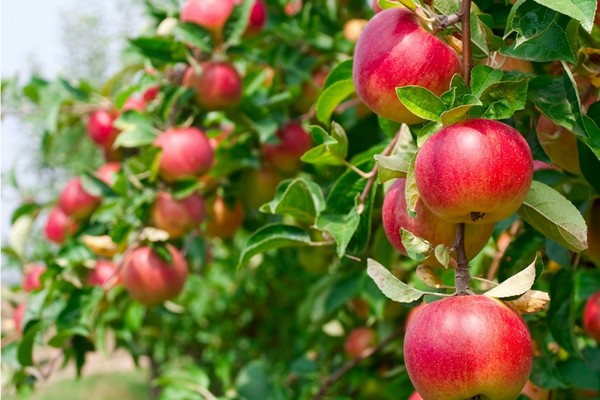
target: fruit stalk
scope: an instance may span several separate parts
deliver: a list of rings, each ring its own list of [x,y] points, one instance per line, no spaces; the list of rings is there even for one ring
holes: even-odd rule
[[[453,247],[456,249],[457,256],[456,257],[457,265],[455,271],[455,279],[456,295],[466,295],[473,294],[469,286],[470,276],[469,271],[468,260],[465,249],[465,223],[458,223],[456,231],[456,239]]]

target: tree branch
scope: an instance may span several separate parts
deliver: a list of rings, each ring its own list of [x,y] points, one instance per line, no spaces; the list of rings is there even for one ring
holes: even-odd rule
[[[455,277],[456,295],[464,295],[473,294],[469,286],[470,278],[468,260],[465,249],[465,223],[458,223],[456,231],[456,238],[455,242],[457,258],[457,265],[455,271]]]

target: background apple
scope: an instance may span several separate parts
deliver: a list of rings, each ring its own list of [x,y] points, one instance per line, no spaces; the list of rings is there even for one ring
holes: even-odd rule
[[[146,102],[145,101],[142,97],[137,97],[139,96],[132,95],[127,99],[122,108],[122,111],[135,110],[140,112],[144,112],[146,106]]]
[[[413,392],[408,399],[409,400],[423,400],[419,393],[415,392]]]
[[[59,198],[59,206],[67,214],[79,219],[89,216],[96,208],[100,203],[101,199],[86,192],[83,188],[81,178],[75,177],[68,181],[65,187],[62,191]]]
[[[77,222],[74,220],[61,209],[59,207],[55,207],[50,211],[44,229],[45,235],[47,239],[58,244],[62,244],[65,240],[68,237],[77,231],[78,227]]]
[[[204,201],[202,197],[199,193],[194,193],[187,197],[179,200],[174,198],[169,192],[162,191],[158,193],[152,209],[152,219],[155,226],[169,233],[170,238],[177,238],[181,237],[193,229],[198,227],[204,218]]]
[[[376,337],[375,332],[373,329],[366,327],[359,327],[352,330],[348,335],[345,341],[344,346],[345,353],[352,358],[358,357],[361,353],[372,345],[376,343]]]
[[[107,260],[98,260],[95,267],[89,274],[87,279],[87,283],[92,286],[104,286],[110,279],[114,280],[110,287],[113,287],[121,283],[121,280],[117,265],[111,261]]]
[[[258,208],[272,199],[282,178],[278,173],[268,166],[263,166],[258,169],[253,169],[249,170],[245,173],[241,182],[241,192],[242,200],[247,209],[252,210],[257,210]]]
[[[533,345],[527,326],[521,317],[514,311],[498,300],[479,295],[449,297],[429,304],[414,315],[408,326],[404,342],[404,353],[407,372],[414,386],[424,399],[433,400],[459,400],[481,398],[500,400],[509,400],[517,398],[527,381],[533,365]]]
[[[211,167],[213,159],[213,152],[209,142],[204,132],[197,128],[189,127],[191,128],[177,128],[169,129],[164,132],[155,140],[154,144],[162,149],[159,161],[159,175],[165,180],[169,182],[176,181],[182,179],[196,177],[206,172]]]
[[[549,157],[553,164],[569,172],[576,174],[581,174],[579,162],[579,155],[577,147],[577,138],[573,133],[559,126],[543,115],[541,115],[536,126],[538,140],[544,151]]]
[[[105,148],[110,148],[114,142],[117,135],[118,135],[118,131],[113,124],[117,117],[117,114],[105,109],[100,109],[95,111],[90,115],[87,126],[87,130],[90,137],[98,146]]]
[[[188,0],[183,7],[181,11],[180,18],[182,22],[187,22],[194,23],[212,32],[220,32],[234,9],[234,0]]]
[[[208,203],[206,211],[206,220],[205,232],[208,237],[217,237],[223,239],[227,239],[232,237],[242,224],[244,220],[244,210],[241,202],[237,199],[233,204],[229,204],[222,196],[216,196]]]
[[[586,303],[584,308],[583,319],[583,325],[584,329],[589,336],[593,338],[600,343],[600,291],[596,291],[593,295],[589,297]]]
[[[586,219],[588,230],[587,232],[588,246],[586,253],[589,259],[598,266],[600,266],[600,197],[598,197],[593,200],[587,215]]]
[[[418,190],[425,205],[438,216],[447,221],[484,224],[498,221],[508,217],[519,209],[528,192],[533,178],[533,161],[531,151],[527,142],[517,130],[499,121],[482,119],[473,119],[446,126],[429,138],[421,148],[415,160],[415,173]]]
[[[42,264],[31,264],[26,266],[25,270],[25,274],[23,278],[22,287],[25,292],[31,292],[38,289],[42,289],[41,276],[46,270],[46,266]]]
[[[405,196],[406,179],[397,179],[386,193],[383,204],[382,211],[383,228],[389,241],[400,253],[407,255],[406,251],[401,239],[400,228],[404,228],[417,236],[430,242],[434,247],[440,244],[450,246],[454,243],[456,234],[456,224],[443,220],[428,209],[419,197],[415,209],[417,215],[415,219],[408,214]],[[470,224],[465,227],[465,249],[469,260],[480,252],[492,235],[494,224]],[[441,266],[435,257],[431,256],[422,263],[431,266]]]
[[[415,17],[409,10],[401,7],[381,11],[370,20],[364,29],[357,43],[354,54],[353,77],[357,94],[368,107],[381,117],[409,124],[420,122],[419,118],[407,110],[397,98],[395,88],[410,85],[421,86],[439,95],[448,89],[453,75],[460,72],[461,64],[456,52],[446,44],[420,26]]]
[[[25,303],[21,303],[14,308],[13,313],[13,320],[15,325],[15,329],[18,333],[22,333],[23,331],[23,322],[27,308],[27,306]]]
[[[202,64],[202,71],[196,72],[193,67],[189,67],[184,74],[183,85],[195,89],[197,102],[203,107],[208,110],[223,110],[238,104],[242,95],[242,80],[239,74],[232,64],[224,62],[207,62]]]
[[[140,247],[132,251],[123,261],[121,276],[123,284],[131,297],[146,306],[154,306],[178,296],[184,286],[188,273],[188,265],[181,252],[171,245],[165,245],[171,257],[170,263],[161,258],[151,247],[147,246]]]
[[[108,162],[96,170],[96,176],[101,180],[108,186],[110,187],[114,184],[115,176],[119,172],[121,168],[120,163],[114,162]]]
[[[267,143],[263,144],[263,153],[266,161],[276,169],[283,173],[290,174],[295,172],[301,167],[300,159],[302,155],[312,147],[312,139],[310,135],[300,124],[294,123],[289,123],[275,132],[279,142],[275,144]]]
[[[267,8],[265,0],[255,0],[255,1],[250,14],[248,24],[245,33],[245,35],[250,37],[258,35],[263,29],[267,19]]]
[[[364,19],[349,19],[345,24],[343,28],[343,35],[345,39],[351,42],[356,42],[359,38],[362,32],[368,21]]]

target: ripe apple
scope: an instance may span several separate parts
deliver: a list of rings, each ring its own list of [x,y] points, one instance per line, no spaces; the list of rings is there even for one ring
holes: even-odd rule
[[[166,181],[171,182],[183,179],[196,177],[204,173],[211,167],[213,158],[213,152],[209,142],[204,132],[197,128],[192,127],[188,128],[177,128],[169,129],[164,132],[155,140],[154,144],[162,149],[159,161],[159,175]]]
[[[90,137],[97,145],[106,149],[110,148],[114,142],[118,134],[118,130],[114,126],[114,122],[117,118],[119,116],[115,113],[105,109],[98,109],[90,115],[87,126],[87,130]]]
[[[529,380],[528,380],[525,386],[521,392],[521,395],[525,395],[528,399],[533,400],[549,400],[550,396],[550,390],[542,388],[534,384]]]
[[[114,184],[115,176],[119,172],[121,168],[120,163],[116,162],[110,162],[106,163],[96,170],[96,176],[101,180],[108,186],[110,187]]]
[[[178,296],[184,286],[188,273],[188,265],[181,252],[171,245],[166,245],[172,261],[168,262],[161,258],[149,245],[137,248],[127,255],[123,262],[121,277],[124,286],[131,297],[146,306],[154,306]]]
[[[565,170],[574,174],[581,174],[579,162],[579,155],[577,145],[577,138],[573,133],[564,128],[559,126],[543,115],[541,115],[536,126],[538,139],[544,151],[555,165]]]
[[[18,333],[22,333],[23,331],[23,322],[27,308],[27,306],[25,303],[21,303],[14,308],[13,313],[13,320],[15,325],[15,329]]]
[[[443,220],[428,209],[419,197],[415,209],[417,215],[414,219],[408,214],[405,196],[406,179],[397,179],[390,188],[385,196],[382,209],[383,228],[389,241],[400,253],[407,255],[406,251],[401,239],[400,228],[404,228],[417,236],[430,242],[434,247],[440,244],[451,246],[455,240],[457,224]],[[470,224],[465,227],[465,248],[468,259],[471,259],[478,254],[488,241],[493,232],[494,224]],[[433,255],[425,260],[423,264],[437,267],[442,266]]]
[[[28,265],[26,268],[25,274],[23,278],[22,287],[25,292],[31,292],[42,288],[41,276],[46,270],[46,266],[42,264],[36,264],[34,265]]]
[[[217,196],[211,200],[207,206],[206,213],[206,221],[205,232],[207,236],[213,238],[218,237],[222,239],[227,239],[232,237],[242,224],[244,220],[244,210],[241,202],[237,200],[232,204],[228,204],[222,196]]]
[[[134,96],[130,96],[126,101],[122,107],[122,111],[132,110],[136,110],[137,111],[142,112],[145,110],[146,104],[145,100],[141,97]]]
[[[181,11],[180,18],[182,22],[187,22],[194,23],[208,30],[216,33],[220,32],[234,9],[234,0],[188,0],[183,7]]]
[[[294,123],[289,123],[277,131],[276,135],[280,142],[276,144],[265,143],[263,147],[263,153],[267,162],[282,173],[291,174],[297,171],[300,167],[300,157],[312,147],[312,139],[310,135],[300,124]]]
[[[415,165],[416,183],[423,202],[434,213],[443,219],[452,222],[487,224],[501,220],[508,217],[520,208],[528,192],[533,178],[533,161],[531,151],[526,141],[517,130],[499,121],[482,119],[473,119],[446,126],[429,138],[421,148],[416,158]]]
[[[169,233],[169,238],[178,238],[183,236],[194,228],[197,228],[204,218],[204,201],[202,197],[199,193],[194,193],[187,197],[179,200],[174,198],[169,192],[162,191],[157,194],[156,200],[152,209],[152,219],[155,226]]]
[[[588,246],[586,253],[589,259],[598,266],[600,266],[600,198],[595,198],[593,201],[587,216],[586,220],[588,228],[587,235],[588,233]]]
[[[68,181],[59,198],[59,206],[66,213],[78,219],[84,218],[90,215],[96,208],[99,204],[101,200],[99,197],[91,195],[85,191],[82,185],[81,178],[75,177]]]
[[[202,71],[198,72],[191,66],[185,72],[183,79],[183,86],[195,89],[197,102],[203,107],[208,110],[223,110],[234,106],[238,104],[242,95],[242,80],[239,74],[232,64],[225,62],[206,62],[202,64]]]
[[[111,288],[121,283],[121,280],[117,265],[111,261],[107,260],[98,260],[95,267],[88,276],[87,281],[88,285],[101,287],[105,285],[108,281],[112,279]]]
[[[48,217],[44,230],[47,239],[58,244],[62,244],[67,238],[77,231],[78,227],[77,222],[58,207],[52,209]]]
[[[359,327],[352,330],[348,335],[345,341],[344,346],[345,353],[352,358],[358,357],[361,353],[372,345],[376,343],[376,337],[375,332],[373,329],[366,327]]]
[[[406,368],[411,381],[423,398],[430,400],[459,400],[481,398],[493,400],[512,400],[517,398],[527,381],[533,365],[533,344],[526,324],[518,314],[500,301],[481,295],[450,297],[431,303],[414,315],[408,326],[404,341],[404,355]]]
[[[158,85],[154,85],[149,87],[143,92],[142,97],[145,102],[150,102],[156,99],[157,96],[160,90],[160,86]]]
[[[453,75],[460,72],[461,62],[456,52],[445,43],[421,27],[416,18],[407,8],[390,8],[380,12],[367,23],[357,43],[354,54],[353,77],[357,93],[363,102],[372,110],[381,117],[409,124],[423,121],[406,109],[397,97],[395,88],[411,85],[421,86],[439,95],[448,89]]]
[[[261,33],[263,29],[267,19],[267,8],[265,0],[255,0],[255,1],[250,14],[247,27],[245,33],[246,36],[252,37],[257,35]]]
[[[247,209],[254,210],[273,199],[277,188],[282,179],[282,177],[275,171],[273,169],[263,165],[259,170],[254,169],[248,170],[244,175],[241,181],[241,192],[242,200]]]
[[[409,396],[408,400],[423,400],[419,393],[415,392],[414,392]]]
[[[584,329],[589,336],[593,338],[600,343],[600,291],[596,291],[593,295],[589,297],[585,305],[583,315],[583,325]]]
[[[364,19],[350,19],[344,24],[343,31],[343,35],[345,39],[351,42],[356,42],[360,36],[362,32],[368,21]]]

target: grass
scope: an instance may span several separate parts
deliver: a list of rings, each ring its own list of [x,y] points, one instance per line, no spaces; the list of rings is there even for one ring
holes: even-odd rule
[[[1,396],[6,400],[18,400],[22,399],[33,400],[136,400],[146,400],[150,398],[150,388],[147,375],[144,371],[137,371],[133,372],[122,372],[111,374],[101,374],[83,377],[79,379],[68,379],[57,381],[53,383],[39,387],[29,397]]]

